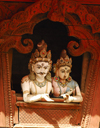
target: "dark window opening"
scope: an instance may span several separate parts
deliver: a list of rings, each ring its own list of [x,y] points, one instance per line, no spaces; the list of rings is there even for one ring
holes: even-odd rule
[[[13,49],[13,53],[12,68],[12,89],[16,91],[16,93],[21,93],[21,85],[20,85],[22,77],[29,74],[28,65],[29,60],[31,56],[31,54],[36,48],[37,43],[44,39],[48,46],[48,49],[46,50],[51,50],[52,55],[52,59],[53,63],[56,63],[57,59],[59,59],[61,51],[64,49],[68,50],[67,49],[67,45],[69,41],[73,40],[78,42],[79,44],[79,39],[78,39],[74,37],[69,37],[68,34],[68,28],[63,24],[59,22],[54,22],[47,19],[47,20],[42,21],[37,24],[34,28],[33,33],[32,35],[28,34],[23,35],[22,38],[22,43],[24,39],[29,38],[33,40],[34,46],[34,47],[31,53],[27,54],[22,54],[17,52],[17,50]],[[80,86],[81,80],[82,56],[77,57],[73,57],[71,55],[67,54],[71,57],[72,57],[72,69],[71,75],[73,79],[77,81]],[[53,70],[52,72],[51,70],[52,76],[54,76]]]

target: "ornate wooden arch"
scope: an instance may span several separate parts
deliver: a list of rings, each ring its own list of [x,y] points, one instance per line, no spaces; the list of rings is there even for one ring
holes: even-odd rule
[[[71,55],[75,56],[79,56],[86,52],[90,52],[91,54],[91,59],[89,65],[88,73],[85,87],[86,91],[85,95],[85,99],[83,107],[81,126],[85,128],[90,127],[90,128],[94,127],[97,128],[99,120],[98,116],[100,116],[100,112],[99,109],[100,103],[97,98],[100,96],[100,89],[99,85],[100,81],[99,79],[100,73],[100,42],[99,43],[100,27],[99,29],[100,24],[96,17],[91,14],[88,13],[88,12],[84,6],[79,4],[78,3],[64,0],[42,0],[30,6],[23,11],[19,12],[13,16],[10,20],[6,20],[1,23],[0,26],[0,73],[1,77],[0,81],[1,85],[0,96],[4,98],[2,99],[5,99],[0,102],[0,106],[2,105],[1,111],[3,112],[0,117],[4,120],[3,125],[4,126],[13,126],[13,118],[11,92],[10,80],[9,69],[9,57],[8,52],[11,48],[15,48],[18,52],[23,53],[29,53],[33,49],[33,45],[34,45],[32,41],[28,39],[24,40],[25,46],[21,43],[21,39],[22,35],[28,33],[32,34],[34,26],[39,22],[47,18],[53,21],[56,21],[61,22],[68,27],[69,31],[69,35],[72,36],[76,37],[80,40],[80,44],[74,41],[69,42],[67,47]],[[76,46],[77,48],[76,49],[72,46]],[[97,116],[97,118],[94,117]],[[94,122],[95,119],[95,124]]]

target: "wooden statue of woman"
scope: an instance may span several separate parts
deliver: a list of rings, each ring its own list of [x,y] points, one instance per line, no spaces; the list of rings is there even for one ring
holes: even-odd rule
[[[64,98],[64,102],[82,102],[83,100],[80,90],[80,89],[77,82],[71,78],[70,74],[72,65],[72,59],[68,57],[67,52],[66,54],[66,50],[63,50],[61,54],[60,59],[58,59],[56,64],[54,64],[54,71],[55,75],[53,79],[52,80],[53,92],[53,96],[56,97],[60,97]]]

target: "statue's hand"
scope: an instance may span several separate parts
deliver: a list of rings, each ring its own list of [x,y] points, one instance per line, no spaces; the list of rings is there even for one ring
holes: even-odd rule
[[[73,96],[70,96],[69,94],[68,98],[66,98],[65,97],[64,102],[70,103],[68,102],[73,102]]]
[[[69,96],[69,94],[64,94],[60,95],[65,99],[63,100],[67,100]]]
[[[43,94],[42,95],[42,99],[43,97],[46,101],[50,102],[54,102],[55,101],[51,99],[47,93]]]
[[[71,96],[68,94],[64,94],[60,95],[63,96],[64,100],[64,102],[68,102],[68,103],[73,101],[73,96]]]

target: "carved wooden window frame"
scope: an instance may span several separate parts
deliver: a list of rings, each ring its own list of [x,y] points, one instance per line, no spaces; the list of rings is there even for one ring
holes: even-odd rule
[[[100,58],[100,54],[99,49],[100,49],[99,36],[100,30],[98,26],[100,25],[100,24],[96,17],[91,14],[89,14],[84,6],[74,2],[73,3],[62,0],[63,1],[58,1],[54,0],[52,3],[52,0],[46,1],[47,0],[41,1],[35,3],[30,6],[23,11],[20,12],[13,16],[10,20],[6,20],[1,23],[0,32],[1,39],[0,40],[0,69],[1,77],[0,81],[2,86],[1,87],[1,91],[0,95],[5,99],[2,101],[3,105],[2,110],[4,114],[9,116],[3,116],[3,117],[5,121],[5,124],[9,124],[11,127],[13,124],[13,115],[11,93],[10,71],[9,56],[9,52],[8,52],[11,48],[15,48],[18,52],[23,53],[30,53],[33,47],[33,43],[31,40],[27,39],[23,42],[28,44],[27,45],[26,47],[22,45],[21,40],[21,36],[27,32],[28,33],[32,34],[33,29],[35,25],[39,22],[48,18],[52,21],[56,21],[61,22],[68,27],[69,31],[69,36],[73,36],[79,38],[81,41],[80,46],[77,42],[73,41],[72,41],[68,43],[67,47],[69,51],[72,56],[79,56],[86,52],[90,52],[91,53],[91,57],[88,70],[87,77],[85,85],[85,89],[83,89],[83,92],[85,92],[85,98],[83,108],[81,126],[84,127],[88,127],[90,122],[89,123],[91,116],[91,111],[93,107],[93,104],[92,99],[94,102],[94,98],[96,88],[99,88],[98,81],[99,68],[100,62],[99,63]],[[74,49],[73,45],[77,47],[77,49]]]

